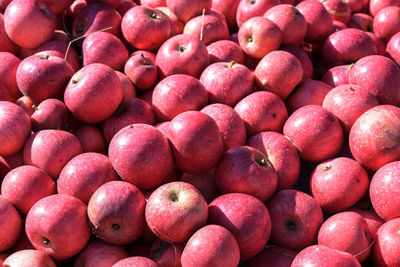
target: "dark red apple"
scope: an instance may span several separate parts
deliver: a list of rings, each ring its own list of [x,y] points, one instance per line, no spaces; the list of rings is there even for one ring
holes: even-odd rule
[[[195,186],[201,193],[204,198],[208,204],[220,195],[217,188],[215,184],[214,175],[215,177],[215,168],[203,173],[197,174],[183,173],[181,177],[181,181],[184,182],[189,183]]]
[[[378,267],[389,266],[396,266],[400,264],[400,260],[398,256],[400,253],[399,240],[400,218],[395,218],[384,223],[378,230],[375,238],[375,242],[372,251],[372,255],[373,261]]]
[[[122,0],[95,0],[97,1],[91,0],[85,0],[89,3],[94,2],[101,2],[109,5],[115,8],[118,7],[121,1]]]
[[[267,245],[265,249],[244,264],[243,266],[248,267],[263,267],[268,261],[268,266],[273,267],[290,267],[293,260],[297,253],[292,250],[282,247],[274,245]]]
[[[83,124],[72,133],[77,137],[81,144],[83,149],[83,152],[91,152],[104,153],[106,150],[106,142],[102,133],[101,130],[96,127],[92,125],[87,124]]]
[[[0,195],[0,226],[2,230],[0,233],[0,251],[2,252],[7,250],[13,246],[17,241],[19,237],[23,224],[20,215],[11,202],[8,201],[4,196]]]
[[[349,79],[350,71],[353,66],[354,65],[341,65],[330,68],[322,77],[321,80],[329,85],[333,88],[341,85],[348,84],[349,84]]]
[[[185,246],[183,243],[169,243],[160,239],[156,239],[152,244],[150,250],[150,254],[149,258],[155,261],[159,266],[166,267],[181,267],[181,256]]]
[[[373,17],[367,14],[363,13],[355,13],[351,16],[349,24],[348,25],[349,28],[356,28],[365,31],[373,31],[372,25],[373,23]]]
[[[16,79],[17,68],[21,61],[18,57],[8,52],[0,52],[0,60],[2,63],[0,66],[0,101],[7,101],[14,102],[22,95],[18,87]]]

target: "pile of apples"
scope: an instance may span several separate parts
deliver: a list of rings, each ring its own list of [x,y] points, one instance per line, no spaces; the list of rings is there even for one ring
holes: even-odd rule
[[[0,0],[0,266],[21,267],[83,266],[88,267],[169,267],[348,266],[400,267],[400,0],[52,0]]]

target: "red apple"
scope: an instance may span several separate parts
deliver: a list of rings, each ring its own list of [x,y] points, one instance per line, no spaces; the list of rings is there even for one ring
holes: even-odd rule
[[[0,66],[0,101],[7,101],[14,102],[22,95],[18,87],[16,79],[17,68],[21,61],[18,57],[8,52],[0,52],[0,60],[2,63]]]
[[[363,13],[355,13],[351,16],[350,21],[348,24],[349,28],[356,28],[365,31],[373,31],[372,25],[373,23],[373,17],[367,14]]]
[[[248,20],[252,18],[257,16],[261,16],[272,7],[276,5],[280,4],[280,0],[240,0],[240,1],[237,7],[236,14],[236,21],[238,26],[241,27],[242,24]]]
[[[136,89],[134,85],[128,76],[123,73],[119,71],[116,71],[116,72],[120,79],[123,87],[123,100],[130,98],[136,98]]]
[[[274,245],[267,245],[265,249],[244,264],[243,266],[248,267],[263,267],[268,261],[268,266],[273,267],[290,267],[293,260],[296,255],[294,251],[286,248]]]
[[[38,267],[42,266],[51,267],[58,267],[55,263],[51,258],[51,257],[44,253],[44,252],[32,249],[28,249],[24,250],[20,250],[15,252],[6,258],[3,264],[5,264],[3,266],[11,267],[15,266],[24,267]]]
[[[323,0],[325,1],[320,1],[324,6],[327,10],[331,16],[333,20],[339,21],[345,23],[343,24],[347,24],[349,23],[352,12],[351,7],[350,9],[349,1],[341,0]]]
[[[7,200],[4,196],[0,195],[0,226],[2,230],[0,233],[0,250],[1,252],[5,251],[13,246],[17,241],[19,237],[21,230],[23,226],[21,218],[18,212],[15,208],[12,203]]]
[[[397,266],[400,264],[400,260],[398,256],[400,253],[399,240],[400,218],[395,218],[384,223],[378,230],[376,236],[374,245],[372,249],[372,257],[374,262],[378,267],[389,266]]]
[[[219,40],[208,45],[207,47],[208,53],[210,57],[210,64],[218,62],[233,62],[241,64],[244,64],[245,59],[244,58],[244,54],[240,46],[236,43],[230,40]]]
[[[61,129],[66,130],[69,123],[69,114],[67,108],[64,103],[56,99],[48,98],[40,103],[37,107],[34,108],[34,112],[31,116],[32,130],[37,131],[47,129]]]
[[[171,182],[161,186],[154,191],[148,199],[145,211],[146,223],[154,234],[161,239],[169,242],[176,243],[187,241],[192,236],[194,232],[205,225],[207,221],[208,211],[207,204],[200,192],[197,188],[190,184],[183,182]]]
[[[83,152],[93,152],[102,153],[106,151],[106,142],[100,129],[99,129],[92,125],[84,124],[83,124],[72,133],[77,137],[81,144],[83,149]]]
[[[159,266],[166,267],[181,267],[181,256],[185,246],[183,243],[179,243],[175,244],[173,243],[169,243],[160,239],[156,239],[152,244],[150,250],[150,258],[156,262]]]
[[[400,65],[400,33],[396,33],[391,37],[386,46],[386,51],[389,55],[396,63],[399,67]]]
[[[158,71],[157,66],[154,64],[155,60],[155,54],[148,55],[148,53],[139,53],[138,54],[139,50],[132,54],[131,56],[126,62],[124,69],[125,73],[135,85],[138,89],[145,90],[150,88],[155,85],[157,81]]]
[[[341,85],[348,84],[349,84],[349,76],[350,71],[353,66],[354,65],[341,65],[330,68],[322,77],[321,80],[329,85],[333,88]]]
[[[212,0],[212,4],[211,9],[221,13],[225,16],[228,27],[233,30],[237,28],[236,17],[236,13],[240,0]]]
[[[185,0],[166,0],[167,7],[181,20],[185,22],[189,21],[192,18],[201,14],[203,10],[207,11],[211,10],[212,0],[198,0],[194,2],[193,1],[189,6]]]
[[[133,256],[135,257],[131,257],[123,259],[111,266],[114,267],[125,267],[129,266],[142,267],[159,267],[159,265],[157,263],[150,259],[145,257],[137,256]]]
[[[303,74],[302,81],[304,81],[307,79],[312,79],[314,73],[314,69],[313,64],[309,55],[301,48],[296,46],[290,45],[286,46],[283,46],[279,49],[288,52],[295,56],[300,62],[302,66],[303,70]]]
[[[348,210],[357,213],[362,216],[368,225],[368,228],[367,233],[369,237],[374,238],[378,229],[380,228],[385,221],[376,214],[372,207],[368,208],[358,208],[357,205]],[[368,203],[369,207],[372,203]]]
[[[18,55],[18,47],[9,37],[5,29],[4,21],[4,17],[3,13],[0,12],[0,51],[4,52],[8,52],[16,55],[17,53]],[[0,4],[0,9],[1,7],[1,2]]]
[[[109,5],[115,8],[118,7],[121,1],[122,0],[95,0],[97,1],[91,0],[85,0],[89,3],[94,2],[101,2]]]
[[[373,22],[373,30],[377,37],[381,39],[387,43],[393,35],[400,31],[400,6],[389,6],[380,10],[375,16]]]
[[[208,204],[220,195],[217,188],[215,184],[214,175],[215,177],[215,168],[203,173],[197,174],[183,173],[181,177],[181,181],[184,182],[189,183],[195,186],[201,193],[204,198]]]

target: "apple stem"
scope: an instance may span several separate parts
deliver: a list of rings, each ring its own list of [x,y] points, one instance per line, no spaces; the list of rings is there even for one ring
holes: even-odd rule
[[[202,12],[201,26],[200,39],[202,42],[203,36],[204,21],[205,12],[205,9],[203,9]]]
[[[84,35],[83,35],[72,40],[68,43],[68,46],[66,50],[65,57],[64,55],[64,60],[66,60],[71,46],[73,42],[74,42],[81,39],[85,38],[95,33],[100,32],[106,31],[115,27],[116,26],[109,26],[111,27],[104,28],[94,32]]]
[[[232,67],[236,64],[235,61],[231,61],[229,64],[229,68],[234,68]]]

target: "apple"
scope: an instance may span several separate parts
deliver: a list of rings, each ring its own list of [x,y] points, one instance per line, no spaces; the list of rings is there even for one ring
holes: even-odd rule
[[[64,100],[65,104],[75,117],[79,119],[80,121],[88,123],[97,123],[106,119],[116,111],[122,100],[123,94],[122,84],[118,76],[114,70],[108,66],[100,63],[94,63],[84,67],[74,74],[70,80],[64,92]]]
[[[399,51],[400,47],[400,33],[396,33],[391,37],[386,46],[386,51],[389,55],[396,63],[399,67],[400,65],[400,55]]]
[[[2,63],[0,66],[0,101],[7,101],[14,102],[22,95],[18,87],[16,80],[16,74],[18,66],[21,61],[18,57],[8,52],[0,52],[0,60]]]
[[[18,47],[9,37],[5,29],[4,20],[4,15],[1,11],[0,14],[0,51],[4,52],[8,52],[16,55],[17,53],[18,55]],[[1,9],[1,2],[0,4],[0,11]]]
[[[179,243],[175,244],[173,243],[169,243],[160,239],[156,239],[152,244],[150,250],[150,254],[149,258],[155,261],[159,266],[168,267],[181,267],[181,256],[185,246],[183,243]]]
[[[268,266],[273,267],[290,267],[293,260],[297,253],[292,250],[282,247],[274,245],[267,245],[265,249],[248,261],[242,266],[247,267],[261,267],[265,266],[265,263],[268,262]]]
[[[190,238],[183,251],[181,260],[183,266],[194,267],[220,267],[218,266],[234,267],[239,264],[240,256],[239,246],[233,235],[224,227],[217,225],[207,225],[195,232]]]
[[[121,0],[120,3],[116,9],[121,16],[122,18],[128,10],[135,6],[137,6],[137,3],[132,0]]]
[[[48,98],[40,103],[37,107],[34,108],[34,112],[31,116],[32,130],[36,132],[37,131],[47,129],[61,129],[66,130],[69,123],[69,115],[68,110],[64,103],[58,99]]]
[[[55,259],[66,259],[75,255],[85,247],[90,237],[90,230],[86,214],[87,206],[78,199],[69,195],[61,194],[54,194],[41,199],[35,203],[29,211],[26,218],[25,227],[28,238],[36,249],[45,253]]]
[[[323,0],[325,1],[321,1],[331,16],[334,21],[339,21],[345,23],[343,24],[348,24],[350,20],[352,12],[351,7],[350,9],[349,1],[337,0]]]
[[[264,16],[262,15],[271,8],[276,5],[280,4],[280,0],[240,0],[240,1],[237,7],[236,14],[236,22],[239,27],[241,27],[243,23],[252,18],[258,16]]]
[[[118,7],[121,1],[122,0],[95,0],[97,1],[91,0],[85,0],[89,3],[94,2],[101,2],[109,5],[115,8]]]
[[[6,101],[0,101],[0,114],[2,114],[0,118],[0,143],[2,144],[0,148],[0,156],[6,156],[11,155],[16,153],[22,149],[31,132],[31,123],[28,114],[19,106],[13,103]]]
[[[143,267],[159,267],[159,265],[157,263],[150,259],[145,257],[135,256],[134,257],[130,257],[123,259],[112,265],[112,267],[124,267],[128,266]]]
[[[377,37],[381,39],[387,43],[393,35],[400,31],[400,6],[389,6],[380,10],[375,16],[373,20],[373,30]]]
[[[332,87],[333,88],[342,85],[349,84],[349,80],[350,70],[352,69],[353,65],[339,65],[334,67],[333,67],[326,71],[324,75],[321,77],[321,81],[326,83]]]
[[[2,230],[0,236],[0,251],[2,252],[7,250],[13,246],[17,241],[19,237],[23,224],[20,215],[11,202],[8,201],[5,196],[0,195],[0,225]]]
[[[74,131],[73,134],[77,137],[81,144],[83,149],[83,152],[93,152],[102,153],[106,151],[106,142],[100,129],[92,125],[87,124],[83,124]]]
[[[367,233],[368,237],[373,238],[375,238],[377,230],[386,222],[376,214],[372,207],[368,208],[360,208],[356,205],[348,210],[356,213],[362,216],[368,225]],[[369,206],[372,203],[368,203]]]
[[[50,40],[56,28],[56,16],[51,10],[48,5],[38,0],[12,0],[4,12],[4,24],[7,34],[13,42],[22,47],[25,48],[33,49]]]
[[[236,13],[240,0],[212,0],[212,4],[211,9],[221,13],[225,16],[227,24],[229,28],[229,29],[234,30],[237,28],[236,17]]]
[[[146,201],[141,191],[135,185],[122,181],[109,181],[98,187],[90,198],[87,211],[93,233],[98,238],[108,243],[118,245],[123,245],[134,242],[140,237],[143,232],[145,224],[144,211],[145,211]]]
[[[372,249],[372,255],[373,261],[378,267],[385,266],[396,266],[400,264],[400,260],[398,256],[400,253],[399,240],[400,218],[395,218],[384,223],[378,230],[375,238],[375,242]]]
[[[297,250],[303,249],[315,243],[317,239],[318,231],[323,222],[323,215],[320,207],[316,200],[306,193],[297,190],[289,189],[285,189],[276,193],[267,203],[267,207],[271,217],[271,223],[272,227],[271,234],[271,242],[278,245],[284,246],[290,249]]]
[[[187,241],[192,236],[194,232],[205,225],[207,221],[208,211],[207,203],[197,188],[188,183],[175,181],[163,185],[157,188],[149,197],[145,210],[145,216],[147,224],[151,230],[158,238],[171,243],[178,243]]]
[[[124,72],[135,85],[139,89],[146,90],[152,87],[156,84],[158,76],[158,70],[156,65],[154,64],[155,60],[155,54],[148,55],[148,53],[138,53],[140,50],[133,54],[131,56],[126,62],[124,68]]]
[[[212,4],[212,0],[198,0],[194,2],[193,1],[189,6],[185,0],[166,0],[167,7],[181,20],[185,22],[187,22],[192,18],[201,14],[203,10],[206,12],[210,10]]]
[[[42,266],[51,267],[55,267],[57,266],[50,256],[41,251],[36,250],[32,249],[27,249],[25,250],[20,250],[13,253],[9,256],[7,257],[3,263],[3,266],[11,267],[15,266],[24,267],[38,267]]]
[[[116,72],[119,77],[123,87],[123,100],[130,98],[136,98],[136,89],[134,85],[128,76],[123,73],[119,71],[116,71]]]
[[[245,59],[244,58],[244,54],[240,46],[236,43],[230,40],[219,40],[208,45],[207,48],[210,59],[210,64],[218,62],[233,62],[241,64],[244,64]]]
[[[208,224],[216,224],[224,227],[232,233],[238,243],[240,252],[240,260],[244,261],[253,257],[261,251],[267,243],[270,237],[271,227],[271,222],[269,213],[265,205],[261,201],[254,197],[247,194],[239,193],[232,193],[222,195],[213,200],[209,205],[209,211]]]
[[[11,203],[22,213],[26,215],[33,205],[39,200],[45,197],[56,193],[56,184],[52,177],[51,177],[42,170],[36,167],[28,165],[24,165],[11,170],[4,178],[1,185],[1,195]]]
[[[373,17],[367,14],[363,13],[355,13],[351,16],[350,21],[348,24],[349,28],[356,28],[365,31],[373,31],[372,24],[373,26]]]
[[[389,6],[400,6],[400,4],[398,1],[394,0],[370,0],[369,3],[369,11],[372,16],[375,17],[378,12],[382,9]]]
[[[398,145],[398,141],[400,137],[400,108],[390,105],[380,105],[370,109],[361,115],[355,122],[350,130],[349,139],[349,146],[354,159],[358,161],[364,167],[371,170],[376,171],[385,164],[399,159],[400,155],[400,148]]]
[[[291,45],[286,45],[288,46],[281,46],[280,49],[281,50],[288,52],[295,56],[300,62],[302,66],[303,70],[303,74],[302,81],[313,78],[314,70],[313,64],[310,57],[306,52],[306,51],[299,47]]]
[[[370,0],[350,0],[349,2],[349,6],[352,12],[356,13],[357,12],[366,12],[368,9]]]

